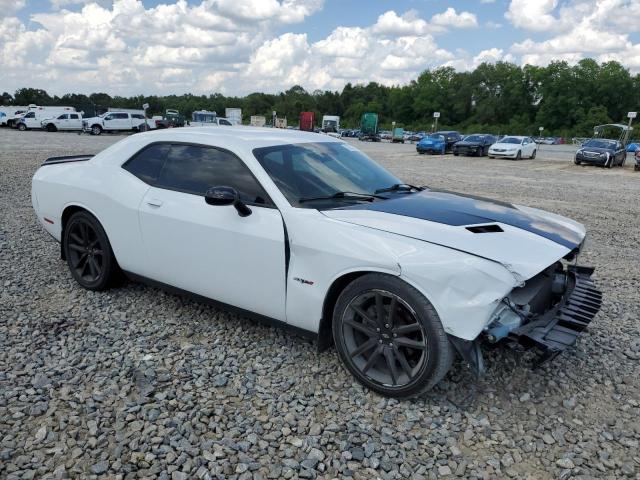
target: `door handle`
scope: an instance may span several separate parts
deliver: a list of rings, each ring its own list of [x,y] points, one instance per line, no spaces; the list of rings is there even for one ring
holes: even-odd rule
[[[154,207],[158,207],[162,206],[163,202],[162,201],[158,199],[153,198],[146,201],[147,204]]]

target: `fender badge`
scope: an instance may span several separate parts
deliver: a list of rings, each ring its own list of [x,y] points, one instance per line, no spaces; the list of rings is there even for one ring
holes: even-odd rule
[[[311,281],[297,277],[294,277],[293,280],[299,282],[304,285],[313,285],[314,283],[315,282]]]

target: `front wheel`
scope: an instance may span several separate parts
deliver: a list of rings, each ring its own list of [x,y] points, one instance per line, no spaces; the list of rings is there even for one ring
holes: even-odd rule
[[[50,123],[51,124],[47,124],[46,129],[47,132],[53,132],[57,131],[57,129],[55,125]]]
[[[446,375],[452,363],[453,351],[437,313],[431,303],[418,291],[398,278],[388,275],[372,273],[358,278],[348,285],[338,298],[333,317],[333,336],[340,359],[348,371],[364,386],[383,395],[393,397],[412,397],[427,391],[433,387]]]
[[[64,229],[63,242],[63,247],[66,259],[73,278],[85,289],[98,291],[106,289],[114,279],[118,270],[118,266],[110,246],[106,233],[96,218],[88,212],[80,211],[72,215]]]
[[[94,135],[101,135],[102,131],[102,129],[99,125],[95,125],[91,127],[91,134]]]
[[[522,156],[522,154],[520,150],[519,150],[516,155],[515,160],[521,160]]]
[[[533,159],[537,158],[536,157],[537,151],[534,149],[530,158]]]
[[[20,131],[26,131],[27,129],[26,125],[22,123],[20,123],[19,125],[18,123],[17,129]]]

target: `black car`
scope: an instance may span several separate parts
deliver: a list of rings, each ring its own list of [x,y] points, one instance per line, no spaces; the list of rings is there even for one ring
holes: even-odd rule
[[[485,134],[473,134],[467,136],[462,140],[453,145],[452,150],[453,155],[466,155],[483,156],[487,154],[490,146],[496,142],[496,136]]]
[[[594,138],[583,143],[581,148],[577,151],[573,162],[578,165],[583,163],[603,166],[609,168],[619,165],[623,166],[626,159],[627,152],[622,142],[615,140]]]
[[[445,153],[451,151],[454,144],[460,141],[463,137],[459,132],[455,131],[438,131],[432,135],[442,135],[445,139]]]

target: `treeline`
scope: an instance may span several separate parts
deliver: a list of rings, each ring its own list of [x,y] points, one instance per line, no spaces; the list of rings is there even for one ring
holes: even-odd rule
[[[393,120],[407,129],[431,131],[434,111],[440,111],[439,129],[451,128],[467,132],[479,132],[537,134],[540,126],[545,128],[544,135],[565,136],[591,136],[595,124],[626,121],[627,112],[640,109],[640,74],[633,75],[618,62],[599,63],[587,58],[573,67],[564,62],[554,62],[545,67],[527,65],[523,67],[510,63],[482,64],[472,71],[459,73],[449,66],[425,71],[406,86],[385,86],[372,82],[367,85],[346,85],[341,92],[315,90],[310,93],[298,85],[278,94],[252,93],[243,97],[229,97],[216,93],[209,95],[185,95],[114,97],[104,93],[51,96],[44,90],[24,88],[11,95],[5,92],[0,100],[4,104],[71,105],[90,114],[107,107],[140,108],[145,102],[150,105],[149,114],[160,114],[168,108],[175,108],[188,116],[195,110],[212,110],[223,116],[225,107],[242,108],[245,124],[251,115],[264,115],[269,119],[274,109],[279,117],[286,116],[290,125],[296,125],[300,111],[315,111],[318,119],[324,114],[340,115],[343,127],[357,127],[363,112],[378,112],[382,128],[389,128]]]

